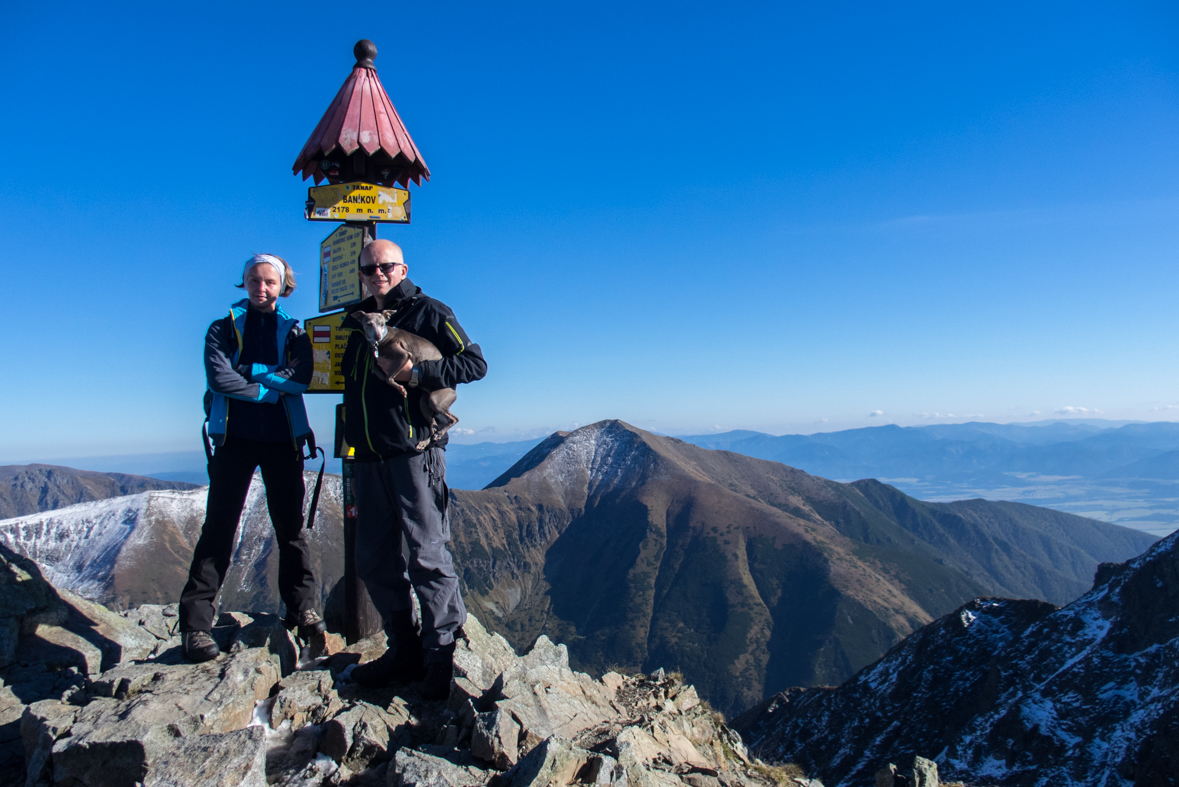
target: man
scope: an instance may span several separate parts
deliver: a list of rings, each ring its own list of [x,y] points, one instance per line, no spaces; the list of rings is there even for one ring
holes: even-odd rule
[[[350,309],[342,327],[352,329],[341,366],[345,381],[345,437],[355,456],[354,489],[357,508],[356,569],[383,620],[389,644],[383,656],[354,668],[350,677],[362,686],[379,686],[392,682],[424,679],[423,696],[439,699],[448,696],[452,674],[455,639],[467,617],[449,551],[448,490],[445,483],[445,439],[420,453],[415,446],[429,430],[418,401],[423,392],[479,380],[486,374],[486,364],[479,346],[471,342],[447,306],[427,296],[407,278],[408,270],[401,249],[389,240],[373,240],[360,255],[360,276],[371,297]],[[443,357],[439,361],[408,362],[395,376],[406,388],[405,396],[375,373],[377,361],[353,313],[387,311],[387,325],[413,333],[435,343]],[[420,633],[413,618],[413,593],[421,606]]]
[[[214,613],[213,603],[230,565],[236,530],[255,469],[260,468],[279,553],[278,587],[287,611],[286,624],[305,638],[324,633],[325,624],[313,607],[315,586],[302,521],[304,492],[302,447],[309,440],[314,444],[301,395],[308,387],[312,374],[312,346],[306,334],[278,304],[276,299],[289,296],[297,284],[290,266],[277,255],[258,254],[246,261],[239,286],[247,291],[248,298],[232,305],[227,316],[215,320],[208,329],[204,352],[207,386],[205,406],[209,421],[209,436],[216,448],[208,460],[210,482],[205,519],[179,605],[179,622],[185,658],[198,663],[218,657],[220,650],[211,635]]]

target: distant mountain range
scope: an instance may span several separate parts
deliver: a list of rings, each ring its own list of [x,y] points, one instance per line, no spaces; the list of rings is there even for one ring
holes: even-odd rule
[[[93,501],[154,490],[196,488],[193,484],[119,473],[107,473],[84,471],[50,465],[33,464],[29,465],[0,466],[0,519],[57,509],[83,502]]]
[[[923,504],[880,482],[834,483],[777,463],[698,447],[611,421],[548,437],[484,491],[455,493],[451,510],[456,555],[467,589],[468,604],[513,642],[529,642],[542,632],[567,644],[578,667],[598,672],[615,663],[633,669],[678,668],[719,708],[731,712],[790,685],[838,684],[918,627],[979,595],[1007,595],[1067,602],[1087,589],[1099,561],[1136,556],[1156,540],[1146,534],[1031,506],[973,501],[951,504]]]
[[[792,685],[837,684],[885,653],[905,635],[978,595],[1001,595],[1067,602],[1086,590],[1099,562],[1132,558],[1156,540],[1139,532],[1032,506],[976,500],[946,504],[922,503],[877,480],[840,484],[776,463],[650,434],[609,420],[544,440],[483,491],[453,490],[450,512],[455,555],[468,607],[517,646],[528,646],[541,632],[567,644],[576,667],[600,673],[609,667],[681,669],[718,709],[735,712]],[[53,583],[119,608],[174,600],[180,591],[204,513],[205,490],[148,492],[0,521],[0,541],[39,562]],[[234,609],[277,611],[276,557],[260,483],[252,487],[224,599]],[[329,608],[343,567],[339,477],[327,477],[312,542],[320,601]]]
[[[1017,424],[968,423],[917,427],[882,426],[819,434],[774,436],[749,430],[679,437],[691,444],[784,463],[822,477],[846,481],[876,477],[921,500],[949,501],[976,498],[1025,502],[1144,530],[1159,537],[1179,528],[1179,510],[1173,502],[1179,495],[1179,422],[1135,423],[1072,419]],[[504,444],[453,445],[448,450],[452,487],[479,490],[537,443],[527,441]],[[467,458],[477,454],[477,463]]]
[[[836,479],[883,478],[907,478],[954,483],[970,480],[973,484],[989,478],[1007,481],[1021,474],[1060,476],[1179,479],[1170,465],[1142,464],[1146,460],[1179,450],[1179,423],[1134,423],[1112,428],[1086,423],[1058,421],[1032,425],[976,423],[915,427],[885,426],[819,434],[777,436],[741,431],[712,435],[687,436],[680,439],[708,448],[723,449],[804,468],[813,473]],[[1163,475],[1143,476],[1143,470]]]

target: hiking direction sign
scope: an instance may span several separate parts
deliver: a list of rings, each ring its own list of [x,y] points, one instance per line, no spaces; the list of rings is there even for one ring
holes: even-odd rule
[[[345,310],[334,313],[311,318],[304,321],[305,330],[311,338],[313,351],[313,377],[306,393],[342,393],[344,389],[344,380],[341,370],[341,364],[348,341],[349,331],[340,328],[346,314]]]
[[[364,227],[341,225],[321,243],[321,268],[319,310],[322,314],[362,300],[364,296],[359,275],[359,256],[364,244]]]

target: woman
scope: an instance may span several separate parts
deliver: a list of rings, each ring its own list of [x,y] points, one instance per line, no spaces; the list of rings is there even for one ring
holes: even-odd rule
[[[289,296],[296,286],[293,272],[283,259],[274,255],[260,254],[245,262],[241,285],[249,297],[233,305],[228,315],[213,322],[207,331],[204,358],[208,389],[204,397],[210,437],[216,447],[209,460],[210,485],[205,519],[179,607],[184,656],[197,663],[214,658],[221,652],[210,634],[214,618],[213,602],[229,568],[238,523],[254,471],[260,467],[279,551],[279,593],[287,609],[286,624],[305,638],[325,631],[324,621],[313,608],[314,580],[303,530],[303,443],[313,438],[301,396],[312,379],[313,354],[309,338],[296,321],[277,305],[277,298]]]

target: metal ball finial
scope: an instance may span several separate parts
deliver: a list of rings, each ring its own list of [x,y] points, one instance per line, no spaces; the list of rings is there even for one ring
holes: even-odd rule
[[[354,45],[354,54],[357,60],[356,67],[375,69],[373,61],[377,55],[377,47],[370,39],[362,39]]]

